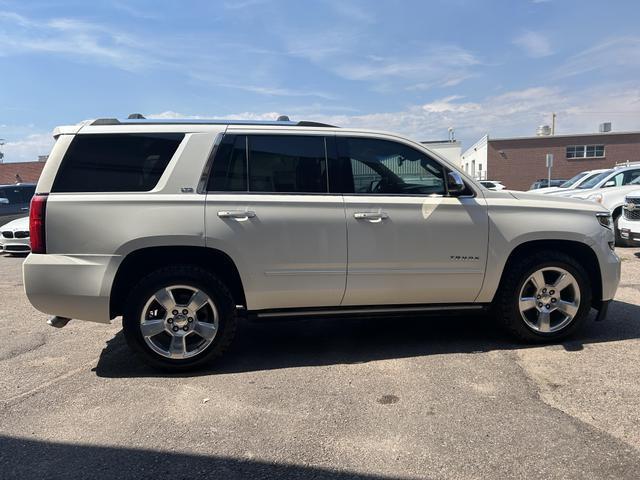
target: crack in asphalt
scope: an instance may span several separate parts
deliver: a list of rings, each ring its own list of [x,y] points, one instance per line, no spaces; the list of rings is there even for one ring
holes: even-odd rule
[[[637,456],[640,461],[640,448],[608,432],[597,425],[588,422],[564,410],[559,406],[553,405],[547,401],[542,393],[541,383],[531,374],[524,363],[523,359],[519,356],[517,351],[502,352],[511,358],[520,371],[525,381],[534,393],[534,397],[542,404],[549,409],[559,413],[580,428],[595,432],[607,442],[624,448],[629,452]],[[550,388],[557,388],[556,384],[549,384]]]

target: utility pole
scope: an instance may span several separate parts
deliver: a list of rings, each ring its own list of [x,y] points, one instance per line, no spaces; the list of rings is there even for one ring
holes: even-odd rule
[[[556,116],[556,114],[554,111],[552,114],[552,121],[551,134],[552,136],[555,135]]]

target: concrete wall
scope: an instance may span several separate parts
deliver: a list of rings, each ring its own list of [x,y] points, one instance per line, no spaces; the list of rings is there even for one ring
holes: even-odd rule
[[[479,180],[488,179],[488,174],[491,179],[501,180],[494,177],[491,173],[487,174],[487,144],[488,136],[486,135],[463,153],[461,157],[461,168],[469,175]]]

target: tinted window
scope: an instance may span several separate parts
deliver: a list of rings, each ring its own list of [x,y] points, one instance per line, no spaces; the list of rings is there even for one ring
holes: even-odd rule
[[[247,191],[247,161],[246,148],[247,136],[225,135],[218,149],[213,163],[208,185],[208,191]]]
[[[4,198],[8,199],[9,203],[13,205],[15,204],[26,203],[23,197],[22,192],[20,187],[7,187],[0,190],[0,198]]]
[[[349,160],[353,179],[353,191],[357,193],[392,194],[436,194],[445,195],[444,170],[441,165],[421,152],[407,146],[395,142],[377,139],[357,138],[342,138],[340,142],[341,156],[345,155]]]
[[[154,188],[185,135],[175,133],[141,134],[105,134],[77,135],[72,142],[62,162],[52,188],[52,192],[105,192],[128,191],[148,191]]]
[[[31,199],[35,193],[35,185],[33,186],[24,186],[20,187],[20,192],[22,199],[23,203],[30,203]]]
[[[256,135],[248,137],[249,153],[249,192],[323,193],[327,191],[327,166],[324,137],[312,136],[272,135]]]

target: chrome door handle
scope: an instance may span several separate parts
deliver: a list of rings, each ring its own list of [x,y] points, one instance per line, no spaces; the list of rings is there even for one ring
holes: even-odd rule
[[[29,209],[29,207],[23,207],[22,206],[21,211],[28,211]]]
[[[384,212],[354,212],[354,219],[362,219],[367,220],[371,222],[379,222],[383,220],[388,218],[388,214]]]
[[[220,218],[246,219],[255,217],[257,214],[253,211],[233,210],[228,211],[218,211],[216,215]]]

